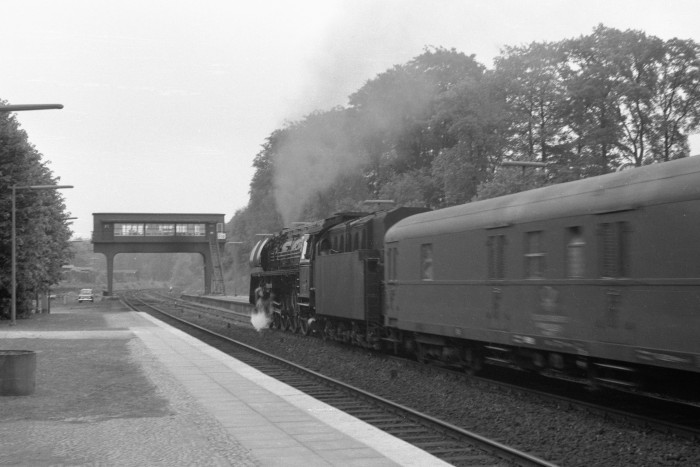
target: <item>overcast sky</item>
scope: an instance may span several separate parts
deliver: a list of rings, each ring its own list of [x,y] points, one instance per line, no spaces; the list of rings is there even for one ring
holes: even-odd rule
[[[227,220],[247,203],[252,161],[271,132],[313,111],[347,104],[347,96],[381,72],[421,54],[425,46],[440,46],[475,55],[477,60],[489,68],[502,47],[548,40],[555,41],[591,33],[597,24],[620,29],[637,29],[666,40],[675,37],[700,41],[700,3],[696,0],[576,0],[313,0],[190,0],[0,0],[0,98],[12,104],[61,103],[65,109],[16,113],[19,122],[62,183],[76,186],[64,192],[76,236],[90,236],[93,212],[141,212],[224,213]],[[693,144],[692,154],[700,152],[698,145]]]

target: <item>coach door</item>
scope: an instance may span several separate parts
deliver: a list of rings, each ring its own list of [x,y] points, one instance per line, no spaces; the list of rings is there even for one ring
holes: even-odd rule
[[[509,330],[509,317],[503,305],[503,296],[504,292],[503,281],[506,276],[505,266],[506,236],[504,230],[500,229],[498,230],[489,232],[487,240],[487,259],[488,279],[490,298],[490,305],[487,312],[487,319],[489,328],[496,330]]]

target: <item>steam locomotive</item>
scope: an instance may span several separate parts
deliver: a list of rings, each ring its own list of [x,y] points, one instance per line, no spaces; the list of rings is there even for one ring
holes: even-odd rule
[[[320,221],[291,227],[258,243],[251,253],[251,304],[266,296],[272,305],[272,327],[303,333],[318,332],[326,338],[413,355],[418,359],[478,371],[486,364],[498,364],[533,370],[583,375],[600,385],[636,386],[641,376],[663,378],[700,373],[700,157],[691,157],[434,211],[404,207],[368,213],[348,211]]]

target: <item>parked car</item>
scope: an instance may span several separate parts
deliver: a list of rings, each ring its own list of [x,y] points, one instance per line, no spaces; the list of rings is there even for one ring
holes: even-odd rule
[[[91,289],[81,289],[81,290],[78,296],[78,302],[88,301],[93,302],[94,302],[94,297],[93,290]]]

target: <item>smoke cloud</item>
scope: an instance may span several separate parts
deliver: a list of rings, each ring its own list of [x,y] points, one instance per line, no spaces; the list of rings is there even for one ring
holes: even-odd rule
[[[325,35],[310,48],[307,56],[305,84],[289,110],[288,115],[297,116],[345,104],[349,96],[361,88],[364,83],[397,64],[404,62],[418,54],[423,46],[406,27],[408,14],[399,0],[380,2],[364,0],[343,3],[335,18],[325,18]],[[275,193],[278,210],[287,224],[299,220],[305,203],[314,195],[332,186],[339,175],[358,168],[365,161],[360,152],[352,149],[352,142],[348,141],[350,132],[339,131],[346,126],[335,124],[334,128],[317,126],[294,132],[278,154],[275,164]]]
[[[286,139],[276,151],[274,190],[277,208],[283,218],[285,225],[299,220],[305,205],[315,194],[321,193],[332,185],[340,175],[357,169],[365,160],[358,151],[352,151],[345,126],[340,120],[345,119],[341,111],[308,117],[304,123],[291,128]]]
[[[258,332],[268,328],[271,322],[271,318],[264,312],[254,311],[251,315],[251,323]]]

